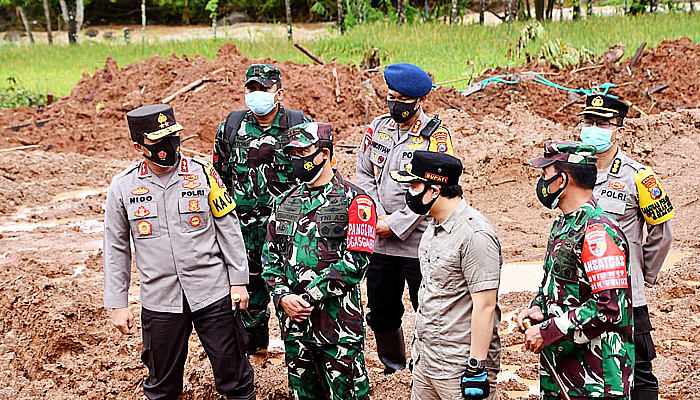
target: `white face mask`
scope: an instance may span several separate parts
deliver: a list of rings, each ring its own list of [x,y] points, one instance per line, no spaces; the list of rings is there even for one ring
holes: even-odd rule
[[[247,107],[256,115],[261,116],[266,115],[271,112],[276,105],[275,97],[278,92],[274,92],[254,91],[255,92],[245,93],[245,102]]]

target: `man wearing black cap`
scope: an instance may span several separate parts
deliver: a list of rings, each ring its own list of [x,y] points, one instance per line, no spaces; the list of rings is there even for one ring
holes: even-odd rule
[[[437,116],[430,118],[424,113],[421,105],[432,88],[432,81],[426,72],[414,65],[406,63],[388,65],[383,74],[388,87],[387,105],[390,112],[375,119],[367,129],[358,157],[356,171],[358,185],[373,197],[376,203],[378,217],[376,246],[367,272],[368,309],[367,320],[375,335],[378,357],[384,365],[386,375],[405,368],[406,360],[403,333],[401,326],[404,309],[402,301],[405,280],[408,284],[410,297],[414,311],[418,305],[418,290],[421,280],[418,252],[418,243],[426,225],[424,217],[413,212],[406,206],[405,195],[408,185],[396,182],[389,177],[389,171],[403,171],[416,150],[428,150],[434,152],[452,154],[452,144],[449,132],[441,125]]]
[[[267,225],[275,198],[297,184],[293,177],[290,157],[281,150],[288,142],[286,135],[287,128],[310,120],[300,111],[285,109],[281,103],[283,96],[281,73],[277,67],[269,64],[254,64],[248,67],[245,77],[245,103],[249,110],[233,111],[220,125],[215,136],[213,164],[235,201],[245,244],[250,272],[249,282],[250,302],[248,312],[242,317],[249,336],[249,354],[267,350],[269,339],[269,308],[270,296],[262,278],[261,253]]]
[[[658,399],[658,381],[652,370],[652,361],[656,356],[651,334],[652,327],[644,291],[646,282],[655,284],[664,261],[671,247],[673,236],[671,217],[675,214],[670,201],[660,184],[659,179],[650,167],[646,167],[625,155],[619,144],[619,140],[625,132],[623,121],[628,111],[628,105],[609,96],[589,95],[581,119],[581,141],[596,148],[598,173],[594,193],[600,206],[620,224],[630,244],[630,268],[634,310],[635,372],[635,384],[631,398],[635,400]],[[647,235],[644,239],[645,224]]]
[[[246,309],[248,301],[248,269],[246,259],[240,252],[243,241],[233,201],[211,164],[183,156],[180,152],[180,131],[184,128],[175,121],[173,109],[168,105],[150,105],[128,112],[127,119],[134,147],[144,159],[132,165],[114,178],[108,191],[105,209],[104,254],[105,308],[112,308],[112,322],[122,334],[133,335],[136,329],[128,298],[131,275],[130,238],[135,249],[136,265],[140,272],[140,289],[143,348],[141,357],[150,372],[143,384],[144,395],[150,399],[176,399],[182,392],[184,366],[187,356],[189,338],[194,326],[211,363],[217,391],[230,399],[254,399],[253,369],[245,355],[246,338],[238,309]]]
[[[392,171],[391,176],[396,181],[411,184],[406,196],[406,203],[415,214],[433,216],[422,236],[419,249],[420,266],[423,278],[418,295],[418,310],[416,316],[416,328],[412,348],[413,366],[412,399],[454,399],[460,396],[467,399],[497,399],[496,377],[500,367],[500,339],[498,333],[500,310],[496,303],[502,262],[501,247],[494,229],[485,217],[467,204],[463,198],[459,178],[462,172],[462,163],[458,158],[445,154],[423,151],[416,151],[410,164],[402,171]]]
[[[628,398],[633,381],[634,345],[632,341],[633,321],[631,312],[632,296],[629,287],[629,247],[621,228],[598,204],[593,195],[596,173],[595,148],[579,142],[557,140],[545,142],[544,155],[530,160],[531,166],[543,169],[536,188],[537,198],[545,208],[562,210],[551,226],[543,267],[544,278],[536,296],[531,302],[529,308],[521,311],[516,318],[517,327],[525,334],[525,349],[540,354],[540,398],[546,400],[568,398],[578,400],[591,398],[623,400]],[[532,326],[524,322],[528,319]]]

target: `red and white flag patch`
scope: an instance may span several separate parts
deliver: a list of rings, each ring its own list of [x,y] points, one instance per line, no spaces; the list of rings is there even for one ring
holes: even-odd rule
[[[362,144],[362,152],[364,152],[370,147],[372,140],[373,135],[373,131],[371,127],[368,127],[365,133],[364,138]]]
[[[349,218],[347,234],[347,249],[352,250],[373,253],[376,237],[376,209],[373,201],[368,195],[359,195],[353,199],[348,209],[348,214]]]
[[[588,279],[591,286],[592,293],[596,293],[604,290],[624,288],[628,288],[628,278],[626,266],[626,257],[624,253],[610,237],[602,224],[593,224],[587,228],[586,232],[581,256]]]

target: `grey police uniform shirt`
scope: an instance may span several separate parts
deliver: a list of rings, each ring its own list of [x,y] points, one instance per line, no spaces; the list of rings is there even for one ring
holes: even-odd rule
[[[473,308],[472,293],[499,288],[502,262],[501,247],[494,228],[485,217],[462,200],[457,207],[441,225],[431,219],[422,237],[419,250],[420,266],[423,277],[418,296],[419,305],[416,315],[416,325],[412,348],[412,355],[426,376],[435,379],[449,379],[461,376],[466,366],[470,352],[471,332],[471,321]],[[499,370],[501,346],[498,330],[501,315],[500,308],[496,304],[492,338],[486,361],[486,368]]]
[[[631,284],[634,307],[643,306],[647,304],[644,292],[644,282],[655,283],[664,261],[670,249],[673,239],[672,220],[656,225],[647,224],[639,207],[639,193],[634,177],[636,171],[640,170],[644,166],[625,155],[622,150],[618,150],[608,169],[598,171],[594,194],[600,206],[614,219],[619,223],[628,241],[630,248],[630,266]],[[644,239],[644,228],[646,224],[647,237]]]
[[[229,295],[231,286],[248,284],[248,266],[238,219],[234,211],[218,218],[214,217],[209,203],[210,185],[205,162],[181,156],[177,172],[166,185],[151,171],[143,161],[132,165],[113,179],[108,191],[105,209],[104,258],[105,308],[123,308],[128,306],[128,293],[131,275],[131,238],[135,252],[136,266],[140,272],[140,295],[142,307],[158,312],[183,313],[183,292],[191,311],[197,311]]]
[[[426,127],[431,118],[426,115],[421,108],[417,119],[407,131],[400,133],[398,124],[387,114],[378,117],[369,125],[359,151],[356,168],[357,184],[374,199],[377,209],[377,216],[387,214],[386,223],[397,237],[385,238],[377,237],[373,252],[387,255],[417,258],[420,238],[426,226],[425,216],[416,215],[406,206],[405,197],[410,184],[396,182],[390,176],[390,172],[404,170],[416,150],[428,150],[446,152],[452,155],[452,142],[448,130],[441,126],[428,139],[420,135],[421,130]]]

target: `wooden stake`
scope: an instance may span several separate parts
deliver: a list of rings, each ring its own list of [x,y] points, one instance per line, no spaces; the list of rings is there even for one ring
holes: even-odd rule
[[[639,47],[633,56],[629,64],[629,67],[634,67],[639,60],[645,47],[647,43],[643,42]]]
[[[0,149],[0,152],[9,152],[23,150],[27,149],[36,148],[40,147],[40,145],[28,145],[26,146],[22,146],[10,148]]]
[[[337,69],[336,67],[333,67],[333,70],[332,70],[335,82],[335,88],[336,102],[339,103],[340,103],[340,91],[339,80],[338,76]]]
[[[604,66],[603,64],[599,64],[601,65],[597,65],[580,68],[570,71],[570,74],[573,74],[582,71],[591,69],[595,69],[600,68]]]
[[[472,77],[467,77],[463,78],[460,78],[446,81],[435,83],[436,86],[440,86],[451,83],[459,82],[472,79]]]
[[[184,93],[202,84],[202,83],[210,81],[210,78],[204,77],[194,81],[167,97],[161,100],[161,103],[165,104],[171,101],[179,95]]]
[[[326,64],[320,59],[320,58],[312,53],[307,49],[303,46],[297,43],[294,43],[294,46],[299,50],[310,58],[316,63],[322,65]]]

